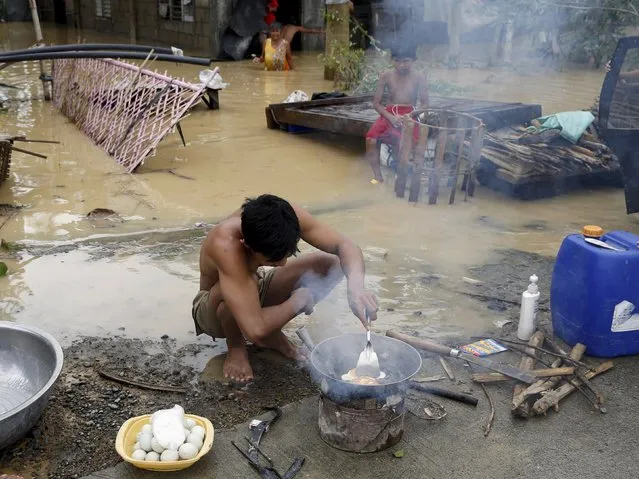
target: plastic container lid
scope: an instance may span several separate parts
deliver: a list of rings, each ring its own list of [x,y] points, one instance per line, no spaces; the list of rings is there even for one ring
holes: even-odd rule
[[[600,238],[604,233],[603,229],[601,227],[593,225],[586,225],[585,227],[584,225],[582,232],[583,236],[587,237],[596,238]]]

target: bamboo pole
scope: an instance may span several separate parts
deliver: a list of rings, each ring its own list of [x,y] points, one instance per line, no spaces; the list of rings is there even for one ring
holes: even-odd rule
[[[36,0],[29,0],[32,17],[32,21],[33,20],[37,44],[43,44],[43,37],[41,28],[39,18],[37,7]],[[45,78],[46,74],[44,61],[40,59],[39,63],[42,83],[45,101],[51,101],[51,95],[49,91],[49,87],[48,83]]]

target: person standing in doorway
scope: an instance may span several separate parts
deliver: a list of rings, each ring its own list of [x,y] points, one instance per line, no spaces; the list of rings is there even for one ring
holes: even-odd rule
[[[255,62],[264,63],[266,71],[285,71],[293,69],[293,64],[290,43],[282,36],[282,26],[278,23],[273,23],[270,28],[270,37],[264,42],[262,55],[254,60]]]

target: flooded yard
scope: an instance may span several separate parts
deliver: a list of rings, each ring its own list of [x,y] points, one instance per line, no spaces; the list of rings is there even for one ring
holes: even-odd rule
[[[309,93],[334,90],[313,53],[297,57],[294,72],[270,73],[248,62],[217,63],[229,88],[220,93],[221,110],[211,111],[201,104],[181,123],[188,146],[182,146],[178,133],[169,135],[136,174],[128,174],[43,98],[36,63],[19,63],[0,72],[0,81],[20,87],[19,93],[11,92],[8,112],[0,112],[0,132],[29,138],[60,141],[60,145],[32,144],[28,148],[47,156],[47,160],[14,153],[10,178],[0,188],[0,203],[20,206],[19,210],[0,210],[0,238],[21,245],[17,251],[0,251],[0,259],[9,265],[9,276],[0,279],[0,319],[38,326],[54,334],[67,349],[66,365],[54,400],[37,429],[57,438],[44,448],[38,433],[1,458],[11,469],[37,477],[66,477],[113,465],[119,460],[109,442],[94,447],[89,439],[76,440],[56,431],[74,430],[78,421],[96,421],[96,434],[113,436],[124,418],[181,400],[179,396],[164,396],[116,387],[98,378],[98,367],[132,379],[152,378],[191,387],[187,405],[226,427],[254,416],[264,405],[283,404],[315,392],[305,374],[293,363],[281,369],[272,357],[258,367],[249,407],[239,406],[238,398],[249,393],[220,386],[224,342],[195,334],[190,308],[199,283],[198,257],[200,245],[210,227],[242,204],[244,198],[270,192],[309,208],[318,218],[348,235],[362,247],[366,260],[368,286],[377,293],[381,309],[374,330],[380,334],[393,327],[451,341],[498,332],[504,321],[518,318],[518,300],[532,273],[540,275],[543,324],[548,325],[547,303],[552,261],[564,236],[590,224],[639,233],[639,215],[626,216],[622,189],[579,190],[559,197],[531,202],[518,201],[481,187],[466,203],[459,195],[456,204],[416,205],[395,198],[391,184],[372,186],[362,140],[320,133],[297,135],[266,129],[265,105],[282,102],[296,88]],[[589,108],[598,94],[604,73],[590,70],[566,71],[464,68],[453,72],[434,66],[428,79],[466,87],[464,95],[476,99],[543,104],[544,114]],[[288,331],[307,323],[315,340],[362,329],[348,307],[344,282],[309,317],[299,316],[286,327]],[[27,48],[32,42],[31,24],[0,24],[3,49]],[[201,67],[155,63],[153,67],[195,83]],[[46,26],[45,39],[61,43],[77,41],[74,31]],[[95,208],[107,208],[119,213],[115,221],[88,219],[87,214]],[[86,41],[122,40],[85,32]],[[487,290],[476,290],[468,279],[486,282]],[[117,400],[122,404],[107,410],[103,402]]]
[[[434,334],[480,331],[493,325],[492,311],[478,309],[475,301],[448,292],[457,288],[468,267],[492,261],[495,249],[510,248],[553,256],[564,236],[592,222],[608,229],[639,230],[639,219],[625,215],[622,189],[579,191],[557,198],[525,203],[480,188],[475,198],[452,205],[413,205],[395,198],[390,187],[376,188],[369,184],[362,142],[346,137],[323,134],[295,135],[266,129],[264,106],[284,99],[292,90],[301,89],[308,93],[333,90],[332,84],[322,80],[322,70],[311,53],[300,57],[296,71],[281,73],[266,72],[248,62],[218,63],[223,77],[231,86],[221,93],[221,110],[209,112],[202,104],[182,123],[188,146],[183,148],[177,133],[168,136],[137,174],[124,174],[115,162],[42,98],[36,63],[22,63],[3,70],[3,81],[21,87],[22,101],[12,102],[10,110],[0,117],[3,132],[59,141],[59,145],[30,145],[32,149],[49,157],[43,160],[15,153],[10,179],[0,188],[0,203],[24,205],[21,211],[3,225],[0,236],[9,241],[25,240],[50,246],[93,236],[112,236],[110,255],[94,258],[91,251],[104,246],[85,245],[65,253],[28,256],[10,264],[12,274],[1,282],[0,317],[41,326],[70,339],[83,334],[125,334],[137,337],[158,337],[165,333],[185,341],[193,339],[189,305],[198,285],[197,256],[203,233],[187,241],[179,240],[163,254],[150,255],[149,237],[143,246],[119,236],[141,231],[192,228],[199,223],[211,224],[238,207],[245,197],[270,192],[322,212],[321,219],[349,235],[367,251],[369,281],[386,309],[377,326],[380,331],[401,323]],[[602,72],[588,71],[520,73],[514,70],[466,69],[453,72],[434,68],[429,78],[473,87],[465,95],[488,100],[542,103],[545,113],[590,107],[601,85]],[[324,332],[359,327],[347,308],[343,286],[318,308],[312,320]],[[28,25],[2,25],[6,49],[29,45]],[[93,208],[109,208],[119,213],[121,222],[92,222],[85,217]],[[200,67],[155,64],[171,74],[195,82]],[[47,35],[64,42],[65,30],[51,29]],[[524,288],[527,276],[523,273],[518,287]]]

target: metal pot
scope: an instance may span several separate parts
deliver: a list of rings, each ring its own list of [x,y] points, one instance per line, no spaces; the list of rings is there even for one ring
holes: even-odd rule
[[[307,330],[303,327],[295,331],[311,352],[310,363],[312,377],[319,385],[322,392],[335,402],[342,403],[353,400],[387,398],[395,394],[403,394],[408,387],[410,379],[421,369],[422,361],[421,356],[415,348],[401,341],[384,336],[372,335],[371,339],[374,350],[378,356],[381,370],[387,374],[377,385],[362,385],[342,380],[341,376],[356,366],[360,354],[366,343],[365,334],[345,334],[327,339],[315,346]]]
[[[14,443],[32,429],[47,405],[53,386],[61,371],[63,364],[63,353],[60,345],[51,335],[38,329],[9,322],[0,322],[0,450]]]

